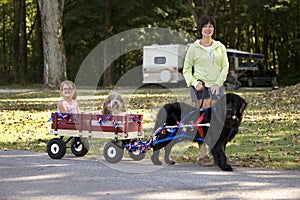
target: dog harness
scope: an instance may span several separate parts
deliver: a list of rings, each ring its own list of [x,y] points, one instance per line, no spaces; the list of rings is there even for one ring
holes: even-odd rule
[[[203,128],[202,126],[198,126],[198,132],[201,138],[204,138],[205,137],[204,133]],[[196,126],[202,122],[204,118],[204,112],[195,123],[194,126]]]

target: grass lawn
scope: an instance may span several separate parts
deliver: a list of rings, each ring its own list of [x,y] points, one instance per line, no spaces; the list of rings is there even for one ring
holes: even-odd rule
[[[227,154],[230,159],[242,166],[259,167],[282,169],[300,169],[300,84],[297,85],[278,89],[273,91],[269,89],[241,89],[233,92],[242,96],[249,103],[239,133],[234,140],[228,145]],[[56,108],[56,103],[59,98],[59,92],[34,88],[33,90],[4,92],[0,90],[0,149],[17,149],[46,152],[47,142],[55,136],[50,135],[50,127],[51,123],[49,119],[51,112],[55,112]],[[155,117],[158,110],[164,103],[176,101],[181,101],[190,102],[188,89],[153,89],[147,90],[138,90],[128,93],[124,90],[121,91],[128,105],[128,113],[142,113],[144,116],[143,125],[145,133],[148,136],[152,134]],[[82,111],[99,111],[103,101],[106,97],[109,91],[99,90],[93,95],[88,95],[83,91],[79,92],[78,101]],[[172,157],[178,162],[183,161],[196,162],[199,153],[196,144],[185,142],[177,145],[172,153]]]

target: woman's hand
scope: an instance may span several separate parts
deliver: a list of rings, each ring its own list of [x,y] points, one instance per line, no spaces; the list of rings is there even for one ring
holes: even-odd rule
[[[196,88],[195,86],[196,91],[203,91],[204,90],[204,86],[202,81],[200,81],[196,86]]]
[[[217,95],[219,95],[220,86],[216,84],[215,84],[211,86],[211,93]]]

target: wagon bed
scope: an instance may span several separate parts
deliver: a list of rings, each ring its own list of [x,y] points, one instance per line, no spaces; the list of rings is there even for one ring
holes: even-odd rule
[[[54,159],[60,159],[66,154],[67,143],[71,142],[70,146],[72,153],[76,156],[83,156],[88,153],[89,147],[88,139],[97,138],[109,139],[113,140],[107,144],[104,149],[104,157],[109,162],[117,162],[123,158],[123,147],[133,139],[140,139],[144,137],[142,122],[143,118],[143,114],[104,115],[90,113],[76,114],[63,114],[55,112],[51,114],[51,134],[59,137],[50,140],[47,145],[47,152],[50,157]],[[140,160],[145,156],[137,152],[129,155],[135,160]]]

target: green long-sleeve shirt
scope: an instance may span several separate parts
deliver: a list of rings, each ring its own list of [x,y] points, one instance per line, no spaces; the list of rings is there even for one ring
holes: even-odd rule
[[[184,65],[183,71],[183,75],[186,81],[188,87],[192,86],[196,86],[200,80],[204,81],[206,87],[210,87],[214,84],[221,86],[223,85],[227,77],[229,66],[228,59],[226,51],[226,48],[221,42],[213,40],[213,44],[214,54],[213,59],[207,50],[202,46],[200,45],[200,41],[196,40],[189,48],[186,55]],[[192,69],[194,66],[194,73],[192,73]]]

